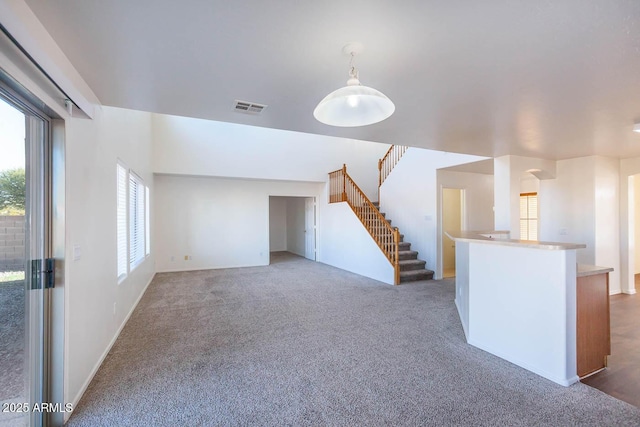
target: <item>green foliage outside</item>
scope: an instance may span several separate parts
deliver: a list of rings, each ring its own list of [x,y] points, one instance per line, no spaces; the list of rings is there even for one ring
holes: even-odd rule
[[[25,170],[22,168],[0,171],[0,215],[25,215],[25,197],[26,193],[25,178]]]

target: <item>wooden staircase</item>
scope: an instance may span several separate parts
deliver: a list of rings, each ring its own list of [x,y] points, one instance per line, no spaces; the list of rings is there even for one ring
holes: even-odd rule
[[[391,227],[391,220],[386,219],[386,214],[380,212],[379,205],[373,203],[368,198],[348,175],[346,165],[343,168],[329,173],[329,203],[347,202],[388,260],[394,268],[394,284],[420,280],[428,280],[433,278],[433,271],[424,269],[426,262],[417,258],[418,252],[410,250],[411,244],[404,241],[404,235],[400,234],[398,227]]]
[[[426,261],[418,259],[418,252],[411,250],[411,243],[404,241],[404,234],[399,234],[400,239],[398,252],[399,266],[399,282],[402,283],[421,280],[429,280],[433,279],[434,271],[425,269]],[[386,218],[386,214],[382,212],[380,213],[389,224],[391,224],[391,220]],[[373,205],[379,210],[379,202],[372,202]]]

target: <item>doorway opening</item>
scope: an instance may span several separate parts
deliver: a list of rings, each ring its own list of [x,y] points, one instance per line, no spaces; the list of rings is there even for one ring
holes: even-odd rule
[[[629,276],[626,284],[628,293],[634,293],[640,286],[640,250],[637,245],[640,244],[640,174],[636,174],[628,177],[628,211],[629,215],[628,218],[629,242],[628,246],[633,255],[629,257]],[[623,290],[624,288],[624,277],[623,279]]]
[[[317,221],[316,206],[316,197],[269,196],[269,249],[273,259],[273,253],[288,252],[316,261],[316,242],[317,236],[316,225]]]
[[[442,234],[441,239],[442,278],[451,278],[456,276],[456,266],[455,241],[450,238],[446,233],[459,234],[464,228],[464,208],[465,190],[454,188],[442,188]]]
[[[640,250],[637,245],[640,244],[640,174],[627,176],[628,191],[627,196],[628,203],[627,234],[627,256],[628,268],[626,277],[621,277],[622,293],[609,296],[611,339],[611,355],[607,357],[607,368],[580,381],[619,399],[640,407],[640,354],[636,350],[640,344],[640,330],[636,327],[640,320],[640,298],[636,292],[640,278]]]

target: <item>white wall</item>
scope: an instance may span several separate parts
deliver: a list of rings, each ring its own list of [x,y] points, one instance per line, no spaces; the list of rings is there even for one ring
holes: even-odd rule
[[[557,174],[555,180],[546,180],[540,183],[539,204],[540,223],[539,232],[539,240],[544,241],[574,243],[583,243],[587,245],[586,249],[577,250],[577,259],[579,263],[595,264],[595,224],[596,220],[595,193],[595,157],[582,157],[557,162]]]
[[[154,274],[154,252],[118,285],[116,269],[116,163],[119,159],[136,172],[150,188],[151,200],[156,196],[151,169],[151,116],[147,113],[107,107],[96,106],[94,119],[71,119],[66,121],[66,261],[65,265],[66,313],[66,401],[76,403],[87,386]],[[81,256],[78,261],[73,260],[73,246],[80,246]],[[154,214],[151,210],[152,222]]]
[[[318,261],[389,284],[394,284],[394,269],[347,203],[335,203],[331,204],[321,203],[318,219],[319,226]],[[328,200],[326,190],[320,200]]]
[[[516,208],[512,206],[512,189],[515,185],[515,179],[512,175],[511,168],[511,156],[503,156],[494,159],[494,222],[494,229],[499,230],[512,231],[512,210]]]
[[[540,240],[573,243],[584,243],[588,247],[577,251],[577,262],[615,268],[610,274],[610,293],[617,293],[621,292],[620,233],[620,176],[618,160],[600,156],[586,157],[557,161],[557,179],[540,181],[539,205],[540,213]]]
[[[64,226],[56,225],[56,232],[64,229],[64,247],[63,274],[59,274],[54,292],[54,330],[64,329],[62,339],[56,334],[53,341],[55,357],[59,354],[58,343],[64,340],[63,395],[61,401],[76,404],[153,276],[154,252],[118,286],[116,273],[116,160],[120,159],[137,172],[150,187],[152,200],[155,195],[151,171],[151,115],[146,113],[99,106],[97,98],[23,0],[0,2],[0,19],[12,35],[83,110],[74,109],[72,119],[64,107],[63,97],[11,48],[0,49],[0,66],[63,118],[55,122],[54,135],[64,147],[64,205],[54,205],[54,218],[64,218]],[[80,259],[73,259],[74,245],[80,248]],[[54,384],[57,399],[58,384]],[[60,370],[56,365],[56,378]]]
[[[486,159],[478,156],[447,153],[410,147],[381,186],[381,211],[386,212],[388,218],[392,219],[392,225],[399,227],[401,233],[405,235],[405,241],[410,242],[412,249],[419,252],[418,258],[426,261],[426,268],[433,270],[439,265],[438,246],[440,235],[438,228],[439,206],[439,193],[437,181],[437,169]]]
[[[325,182],[329,172],[339,169],[345,164],[350,175],[371,200],[377,200],[378,159],[382,158],[390,145],[384,144],[234,124],[167,115],[153,114],[154,138],[153,163],[155,173],[298,181]]]
[[[640,243],[640,175],[633,175],[633,198],[628,202],[633,205],[633,213],[632,218],[634,218],[633,223],[634,246],[635,248],[636,242]],[[635,265],[633,269],[635,275],[640,273],[640,251],[635,250]]]
[[[600,156],[595,156],[595,223],[594,227],[595,237],[595,264],[602,266],[614,268],[614,272],[609,273],[610,287],[610,293],[621,293],[620,256],[620,228],[619,207],[620,203],[619,188],[619,160]]]
[[[287,251],[305,257],[305,198],[287,198],[286,203],[286,215],[287,237]]]
[[[520,181],[520,193],[539,193],[539,186],[540,180],[532,175],[528,177],[522,177]]]
[[[157,194],[154,205],[156,216],[155,222],[157,271],[174,271],[268,265],[270,248],[269,235],[269,196],[302,196],[319,197],[323,184],[293,182],[205,177],[195,177],[155,175],[155,184]],[[185,255],[192,258],[185,260]]]
[[[286,198],[276,197],[269,197],[269,248],[270,252],[287,250],[287,208]]]
[[[494,159],[495,230],[509,230],[512,238],[519,239],[520,233],[520,221],[519,200],[521,192],[530,192],[541,184],[532,179],[533,175],[526,171],[531,170],[539,170],[538,175],[548,179],[553,179],[556,175],[556,161],[518,156],[503,156]],[[538,199],[540,205],[544,197],[541,186]]]

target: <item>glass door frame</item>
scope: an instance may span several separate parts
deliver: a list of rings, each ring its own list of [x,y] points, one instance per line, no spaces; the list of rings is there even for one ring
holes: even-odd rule
[[[52,257],[52,224],[51,220],[52,170],[52,119],[28,100],[0,81],[0,97],[11,106],[22,112],[25,117],[25,253],[25,371],[28,402],[22,402],[28,405],[28,425],[37,427],[49,425],[50,412],[43,410],[42,404],[52,402],[51,393],[51,352],[51,291],[45,283],[48,276],[45,271],[46,259]]]

